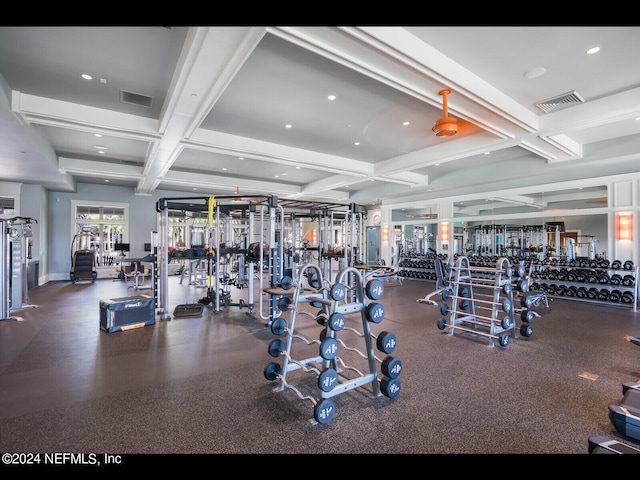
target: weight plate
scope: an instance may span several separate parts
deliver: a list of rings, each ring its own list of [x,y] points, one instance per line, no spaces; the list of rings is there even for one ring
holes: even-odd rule
[[[531,310],[522,310],[521,313],[521,320],[526,323],[529,323],[534,319],[535,315],[533,311]]]
[[[308,278],[309,285],[313,288],[318,289],[320,286],[319,278],[317,273],[313,273],[309,279]]]
[[[338,350],[338,343],[336,339],[331,337],[328,337],[321,341],[320,350],[320,355],[326,360],[331,360],[335,358],[337,354]]]
[[[384,306],[379,303],[374,302],[367,305],[365,309],[365,316],[368,321],[375,323],[380,323],[384,319],[385,313]]]
[[[397,379],[383,378],[380,382],[380,388],[383,394],[389,398],[395,398],[400,393],[401,387],[400,381]]]
[[[383,331],[378,336],[376,342],[377,349],[383,352],[388,354],[392,353],[395,349],[397,344],[397,340],[395,335],[391,332]]]
[[[402,370],[402,362],[398,359],[392,356],[388,356],[381,362],[381,372],[386,376],[393,379],[398,377]]]
[[[502,306],[503,312],[508,313],[512,310],[512,303],[509,299],[505,299],[502,304]]]
[[[272,362],[265,367],[264,371],[264,375],[267,380],[271,381],[276,380],[278,375],[280,375],[281,371],[281,367],[278,363]]]
[[[278,299],[277,303],[278,309],[282,311],[286,311],[288,310],[291,303],[291,300],[287,297],[282,297]]]
[[[284,342],[278,339],[274,339],[276,340],[271,341],[268,347],[268,351],[270,356],[278,358],[283,351],[284,351],[285,347],[285,346]]]
[[[381,298],[384,292],[384,286],[381,280],[373,279],[368,281],[365,288],[365,293],[368,298],[372,300],[377,300]]]
[[[335,413],[335,404],[329,399],[324,399],[314,407],[314,417],[317,422],[321,424],[325,424],[329,422],[333,417]]]
[[[331,298],[335,301],[339,301],[343,300],[346,296],[346,287],[339,283],[335,283],[337,284],[332,285],[330,290],[330,294]]]
[[[290,290],[293,285],[293,281],[291,277],[283,277],[280,283],[281,288],[282,288],[285,290]]]
[[[331,329],[335,331],[339,331],[343,329],[345,325],[345,318],[343,314],[339,312],[335,312],[330,315],[329,322],[329,326]]]
[[[287,325],[285,320],[281,318],[274,320],[271,326],[271,330],[273,334],[277,335],[281,335],[286,332],[287,326]]]
[[[336,370],[332,368],[327,368],[321,373],[318,379],[318,387],[324,392],[328,392],[332,390],[337,385],[338,381],[338,374]]]
[[[520,330],[521,335],[525,336],[526,337],[530,337],[532,334],[532,329],[531,325],[521,325]]]

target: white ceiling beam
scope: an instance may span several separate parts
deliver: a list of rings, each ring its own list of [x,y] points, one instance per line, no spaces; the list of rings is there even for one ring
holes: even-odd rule
[[[166,175],[182,148],[179,142],[190,137],[208,113],[259,42],[266,30],[262,28],[232,27],[227,28],[205,27],[194,27],[189,30],[161,115],[159,131],[163,134],[162,140],[153,145],[148,155],[145,166],[145,177],[138,183],[136,194],[149,194],[160,184],[160,179]]]

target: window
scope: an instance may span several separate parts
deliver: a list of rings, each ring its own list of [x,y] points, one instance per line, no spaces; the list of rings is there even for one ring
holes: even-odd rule
[[[0,215],[15,215],[15,211],[14,198],[12,197],[6,197],[0,196]]]
[[[72,216],[73,220],[72,231],[72,252],[80,250],[93,250],[96,254],[96,261],[99,266],[111,265],[115,256],[121,253],[115,250],[115,243],[119,244],[128,242],[128,204],[109,203],[105,204],[99,202],[81,201],[72,201]]]
[[[191,248],[192,241],[191,237],[195,232],[197,239],[194,238],[195,242],[199,247],[205,239],[202,236],[207,225],[207,215],[200,212],[168,211],[168,241],[167,246],[175,248]],[[206,246],[206,242],[201,246]]]

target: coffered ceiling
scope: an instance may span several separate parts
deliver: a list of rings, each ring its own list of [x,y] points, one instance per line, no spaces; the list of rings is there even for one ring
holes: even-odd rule
[[[639,172],[640,155],[640,27],[475,27],[471,26],[255,27],[160,27],[33,27],[0,27],[0,180],[37,184],[54,191],[74,192],[78,182],[127,186],[142,196],[161,189],[199,195],[274,194],[281,198],[347,203],[408,206],[456,196],[495,196],[496,191],[571,182],[577,185],[593,178]],[[444,115],[442,89],[448,89],[448,115],[457,119],[458,134],[438,138],[431,128]],[[598,46],[600,51],[590,55],[586,50]]]

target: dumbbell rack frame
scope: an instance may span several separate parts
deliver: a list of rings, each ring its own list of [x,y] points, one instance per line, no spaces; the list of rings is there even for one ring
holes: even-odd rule
[[[438,325],[440,329],[449,328],[448,334],[452,336],[456,330],[463,331],[488,337],[490,347],[494,347],[497,339],[502,347],[507,346],[510,336],[517,339],[512,283],[512,270],[508,258],[500,257],[496,262],[496,267],[491,269],[484,267],[472,267],[467,256],[459,256],[452,270],[451,289],[452,306],[449,315],[448,323],[443,322],[444,318],[440,320]],[[474,286],[479,289],[487,288],[493,290],[491,305],[491,317],[477,315],[477,303],[483,303],[474,297]],[[504,312],[510,319],[508,325],[504,325],[504,320],[497,317],[502,310],[499,307],[502,293],[504,294],[509,306],[508,312]],[[461,305],[462,301],[468,301],[468,311],[462,311]],[[461,295],[462,287],[467,289],[467,295]],[[475,274],[483,274],[493,278],[473,276]],[[486,327],[489,331],[480,331],[477,327]]]
[[[333,299],[333,288],[327,288],[320,267],[314,264],[307,264],[299,268],[297,281],[293,286],[292,300],[289,309],[290,314],[284,351],[282,353],[282,364],[277,377],[279,384],[273,391],[282,391],[286,388],[294,390],[301,399],[310,399],[317,407],[324,405],[320,400],[325,400],[370,383],[375,397],[382,395],[378,379],[378,375],[373,341],[366,313],[367,302],[361,273],[354,267],[346,267],[338,272],[334,285],[352,285],[350,293],[355,293],[355,301],[347,302],[346,287],[343,299]],[[362,374],[358,377],[344,380],[344,376],[340,374],[337,358],[324,358],[321,354],[301,360],[290,361],[292,344],[296,329],[296,318],[301,304],[313,302],[320,303],[327,318],[334,313],[346,314],[361,313],[363,336],[366,346],[369,373]],[[287,382],[287,373],[303,369],[313,371],[320,371],[319,364],[323,371],[332,367],[338,374],[337,384],[329,391],[319,390],[320,398],[316,400],[311,396],[305,396],[295,387]],[[302,286],[305,277],[312,277],[306,274],[307,270],[313,270],[319,288],[308,289]],[[324,331],[324,338],[337,338],[337,332],[331,328],[328,321]],[[274,296],[292,293],[281,289],[270,289],[269,294]],[[313,339],[310,344],[318,341]]]

